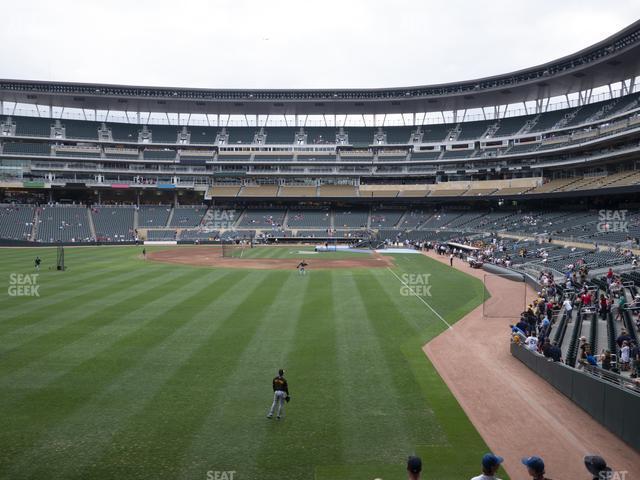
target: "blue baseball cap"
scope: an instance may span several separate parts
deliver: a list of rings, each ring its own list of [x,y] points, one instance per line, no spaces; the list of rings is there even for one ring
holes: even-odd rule
[[[486,453],[482,458],[482,464],[483,468],[487,469],[491,469],[494,468],[502,463],[504,459],[491,453]]]
[[[531,456],[522,459],[522,464],[533,470],[536,473],[543,473],[545,469],[544,461],[539,457],[535,456]]]
[[[420,473],[422,469],[422,462],[420,458],[421,457],[414,456],[410,456],[409,458],[408,456],[407,466],[407,470],[411,472],[412,473]]]

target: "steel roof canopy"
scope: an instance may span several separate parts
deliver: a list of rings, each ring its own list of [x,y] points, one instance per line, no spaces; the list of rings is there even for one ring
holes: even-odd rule
[[[505,74],[466,81],[424,86],[378,89],[271,89],[267,90],[233,89],[203,89],[135,86],[0,79],[0,100],[4,101],[96,110],[208,114],[273,115],[291,114],[312,115],[405,113],[458,110],[518,103],[553,97],[591,89],[640,76],[640,21],[636,21],[621,31],[581,51],[544,64]]]

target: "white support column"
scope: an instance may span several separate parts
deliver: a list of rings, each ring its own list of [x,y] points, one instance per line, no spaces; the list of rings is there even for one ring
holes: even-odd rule
[[[413,112],[412,117],[412,123],[415,127],[416,123],[416,112]],[[403,124],[404,122],[404,114],[403,116]]]

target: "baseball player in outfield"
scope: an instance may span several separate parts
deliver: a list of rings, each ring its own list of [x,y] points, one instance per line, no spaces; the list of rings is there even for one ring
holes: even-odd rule
[[[300,275],[306,275],[306,271],[305,268],[309,265],[303,260],[301,260],[297,267],[298,270]]]
[[[276,418],[279,419],[284,416],[284,403],[289,400],[289,394],[287,381],[284,377],[284,370],[280,369],[277,376],[273,379],[272,383],[274,394],[273,403],[266,418],[271,419],[277,406],[277,414]]]

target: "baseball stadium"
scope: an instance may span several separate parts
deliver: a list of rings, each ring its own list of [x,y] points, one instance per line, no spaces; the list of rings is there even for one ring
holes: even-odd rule
[[[0,479],[115,479],[336,480],[463,479],[640,479],[640,178],[640,20],[593,44],[543,64],[469,80],[398,88],[190,88],[0,78],[0,311]]]

